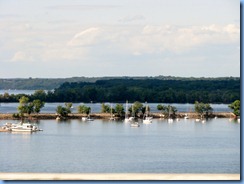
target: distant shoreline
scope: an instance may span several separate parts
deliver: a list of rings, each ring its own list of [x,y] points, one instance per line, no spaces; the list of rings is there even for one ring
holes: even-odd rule
[[[24,119],[34,120],[38,119],[42,120],[49,119],[55,119],[59,116],[57,114],[53,113],[39,113],[41,114],[37,114],[25,115]],[[235,116],[233,113],[229,112],[216,112],[209,115],[209,118],[216,118],[214,117],[221,118],[235,118]],[[199,117],[199,115],[197,113],[193,112],[179,112],[181,113],[176,113],[176,118],[184,118],[187,113],[189,119],[194,119]],[[111,114],[109,113],[92,113],[90,116],[95,119],[109,119],[111,116]],[[20,118],[15,118],[13,117],[13,113],[0,113],[0,119],[3,120],[20,120]],[[65,119],[80,119],[87,116],[86,114],[72,113],[73,114],[69,114]],[[158,112],[159,113],[151,113],[150,115],[154,118],[163,118],[162,113]],[[114,117],[117,119],[122,119],[125,117]]]

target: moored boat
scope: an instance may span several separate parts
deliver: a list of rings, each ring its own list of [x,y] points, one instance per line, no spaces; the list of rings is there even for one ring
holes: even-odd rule
[[[150,117],[149,114],[149,108],[147,104],[146,107],[145,118],[143,120],[143,124],[151,124],[152,122],[153,117]]]
[[[139,123],[138,122],[134,122],[129,125],[132,127],[140,127]]]
[[[10,128],[12,132],[33,132],[41,130],[42,129],[37,129],[39,128],[35,125],[33,125],[29,123],[21,123],[17,124],[12,124]]]

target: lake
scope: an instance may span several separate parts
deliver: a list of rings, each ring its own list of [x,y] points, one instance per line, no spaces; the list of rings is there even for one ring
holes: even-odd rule
[[[0,172],[24,172],[65,173],[240,173],[240,124],[228,119],[222,119],[212,119],[203,124],[190,119],[186,120],[182,119],[178,122],[169,123],[165,120],[157,119],[153,119],[153,123],[149,125],[143,124],[138,128],[133,128],[127,123],[123,123],[122,121],[112,122],[105,120],[97,120],[90,122],[83,122],[79,120],[60,121],[52,120],[39,120],[37,125],[45,131],[30,133],[0,133],[0,157],[1,163]],[[0,125],[10,121],[8,120],[1,120]],[[17,123],[18,121],[10,120]]]
[[[170,103],[172,104],[160,103],[146,103],[148,104],[150,108],[150,112],[159,112],[157,109],[157,105],[161,104],[164,105],[171,105],[176,107],[179,113],[180,112],[193,112],[194,110],[194,104],[190,104],[188,103],[184,104]],[[1,103],[0,101],[0,113],[17,113],[17,108],[19,104],[20,103]],[[72,112],[76,113],[77,111],[77,106],[81,105],[85,105],[91,107],[92,113],[97,113],[101,112],[101,103],[84,103],[80,102],[82,103],[73,103],[73,107]],[[45,103],[45,106],[41,109],[41,113],[56,113],[56,109],[58,105],[63,105],[64,107],[64,103]],[[231,112],[231,111],[228,107],[229,104],[210,104],[213,109],[214,112]],[[36,91],[34,90],[0,90],[0,94],[8,93],[11,94],[28,94],[28,95],[32,94]],[[115,107],[116,103],[112,103],[113,107]],[[105,103],[110,106],[109,102]],[[133,104],[129,103],[129,107]],[[123,103],[125,109],[125,102],[124,104]]]

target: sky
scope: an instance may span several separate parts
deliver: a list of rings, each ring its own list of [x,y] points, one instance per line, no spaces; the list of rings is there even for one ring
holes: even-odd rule
[[[156,76],[160,75],[186,77],[240,77],[240,1],[236,0],[129,0],[43,0],[39,1],[27,0],[0,0],[0,78],[54,78],[77,77],[81,76],[90,77],[115,76]]]

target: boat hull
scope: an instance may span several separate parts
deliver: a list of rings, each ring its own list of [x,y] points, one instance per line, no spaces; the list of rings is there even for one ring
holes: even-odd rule
[[[34,132],[36,130],[26,129],[11,129],[12,132]]]

